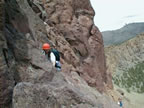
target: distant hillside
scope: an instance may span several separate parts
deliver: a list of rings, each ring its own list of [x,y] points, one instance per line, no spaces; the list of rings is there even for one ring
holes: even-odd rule
[[[144,34],[143,34],[136,36],[136,37],[125,42],[119,45],[106,47],[105,50],[106,59],[107,65],[107,71],[108,71],[113,73],[113,79],[114,83],[120,87],[125,88],[128,92],[132,91],[140,93],[144,93]]]
[[[102,32],[104,43],[105,46],[114,45],[119,44],[132,38],[139,34],[144,32],[144,23],[130,23],[132,24],[128,24],[121,28],[117,30],[112,31],[108,31]]]

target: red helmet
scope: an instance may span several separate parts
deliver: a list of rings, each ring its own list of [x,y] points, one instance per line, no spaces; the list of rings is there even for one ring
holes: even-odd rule
[[[50,49],[50,45],[48,43],[44,43],[42,47],[43,50],[47,50]]]

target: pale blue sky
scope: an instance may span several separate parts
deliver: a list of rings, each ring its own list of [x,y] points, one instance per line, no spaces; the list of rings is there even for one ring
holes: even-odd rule
[[[144,22],[144,0],[90,0],[93,8],[94,8],[96,14],[95,15],[94,19],[95,25],[101,30],[99,31],[113,30],[118,29],[125,25],[126,24],[133,22]]]

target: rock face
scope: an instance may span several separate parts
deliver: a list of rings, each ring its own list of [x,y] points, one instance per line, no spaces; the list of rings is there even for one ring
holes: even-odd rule
[[[44,0],[43,1],[37,0],[6,0],[5,3],[5,18],[4,33],[1,32],[0,42],[1,48],[0,60],[1,62],[0,81],[6,83],[1,83],[0,88],[1,92],[4,92],[0,96],[1,101],[0,102],[1,107],[11,108],[11,101],[14,108],[79,108],[83,107],[88,108],[116,108],[117,106],[106,96],[99,93],[98,91],[103,92],[106,90],[105,85],[112,88],[111,78],[110,74],[106,73],[106,67],[105,60],[102,37],[97,27],[93,24],[93,20],[94,12],[90,4],[89,0],[84,1],[84,0],[79,1],[73,0],[66,1],[60,0],[56,0],[52,1]],[[45,57],[41,49],[41,47],[44,42],[49,42],[51,46],[59,50],[61,54],[62,72],[58,73],[51,64]],[[96,87],[97,91],[89,86],[91,86],[95,88]],[[44,25],[44,21],[46,22]]]
[[[4,35],[3,31],[4,23],[3,25],[4,13],[4,4],[3,0],[0,0],[0,107],[2,108],[6,107],[5,108],[9,107],[10,103],[11,105],[12,98],[12,94],[14,86],[14,81],[12,69],[11,67],[8,68],[9,65],[8,64],[7,60],[8,54],[7,56],[8,51],[6,42],[7,42]]]
[[[64,0],[44,1],[39,0],[39,1],[36,0],[32,2],[34,3],[30,3],[35,10],[37,9],[32,5],[39,5],[37,6],[43,5],[43,10],[41,10],[41,12],[37,11],[35,11],[36,13],[44,17],[41,18],[44,19],[49,25],[49,26],[53,27],[57,29],[56,31],[62,34],[64,38],[64,40],[62,39],[56,39],[54,43],[59,50],[63,54],[63,58],[66,63],[68,64],[72,64],[73,67],[78,69],[76,70],[80,75],[80,76],[84,78],[88,83],[88,84],[92,86],[96,86],[100,91],[104,91],[104,87],[103,82],[107,83],[107,75],[106,71],[103,47],[103,43],[102,36],[98,29],[94,24],[93,22],[94,12],[90,4],[90,1],[88,0],[87,1],[83,0],[79,1],[75,0],[69,0],[71,1]],[[66,45],[61,45],[61,43],[69,43]],[[51,37],[51,33],[49,37],[50,39]],[[37,10],[39,9],[40,10],[40,6]],[[63,42],[59,42],[62,40]],[[47,28],[50,29],[50,27]],[[65,39],[66,42],[64,42]],[[67,68],[66,71],[67,73]]]
[[[40,84],[24,83],[20,83],[16,86],[14,90],[13,105],[14,108],[28,108],[26,107],[33,108],[118,108],[118,106],[111,101],[109,97],[102,95],[98,92],[96,91],[92,88],[88,86],[86,82],[82,79],[81,79],[75,72],[70,75],[72,76],[65,76],[64,74],[60,73],[55,73],[55,76],[51,82],[48,83],[50,84],[44,83]]]

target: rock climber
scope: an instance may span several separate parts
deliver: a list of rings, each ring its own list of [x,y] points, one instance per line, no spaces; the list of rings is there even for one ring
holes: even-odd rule
[[[51,48],[49,44],[48,43],[44,43],[42,47],[43,51],[44,49],[45,54],[48,59],[49,60],[50,60],[53,66],[55,66],[58,71],[62,70],[61,69],[60,56],[59,51],[58,51],[55,49]]]
[[[123,107],[122,99],[120,98],[118,98],[118,106],[119,104],[120,108],[124,108]]]

